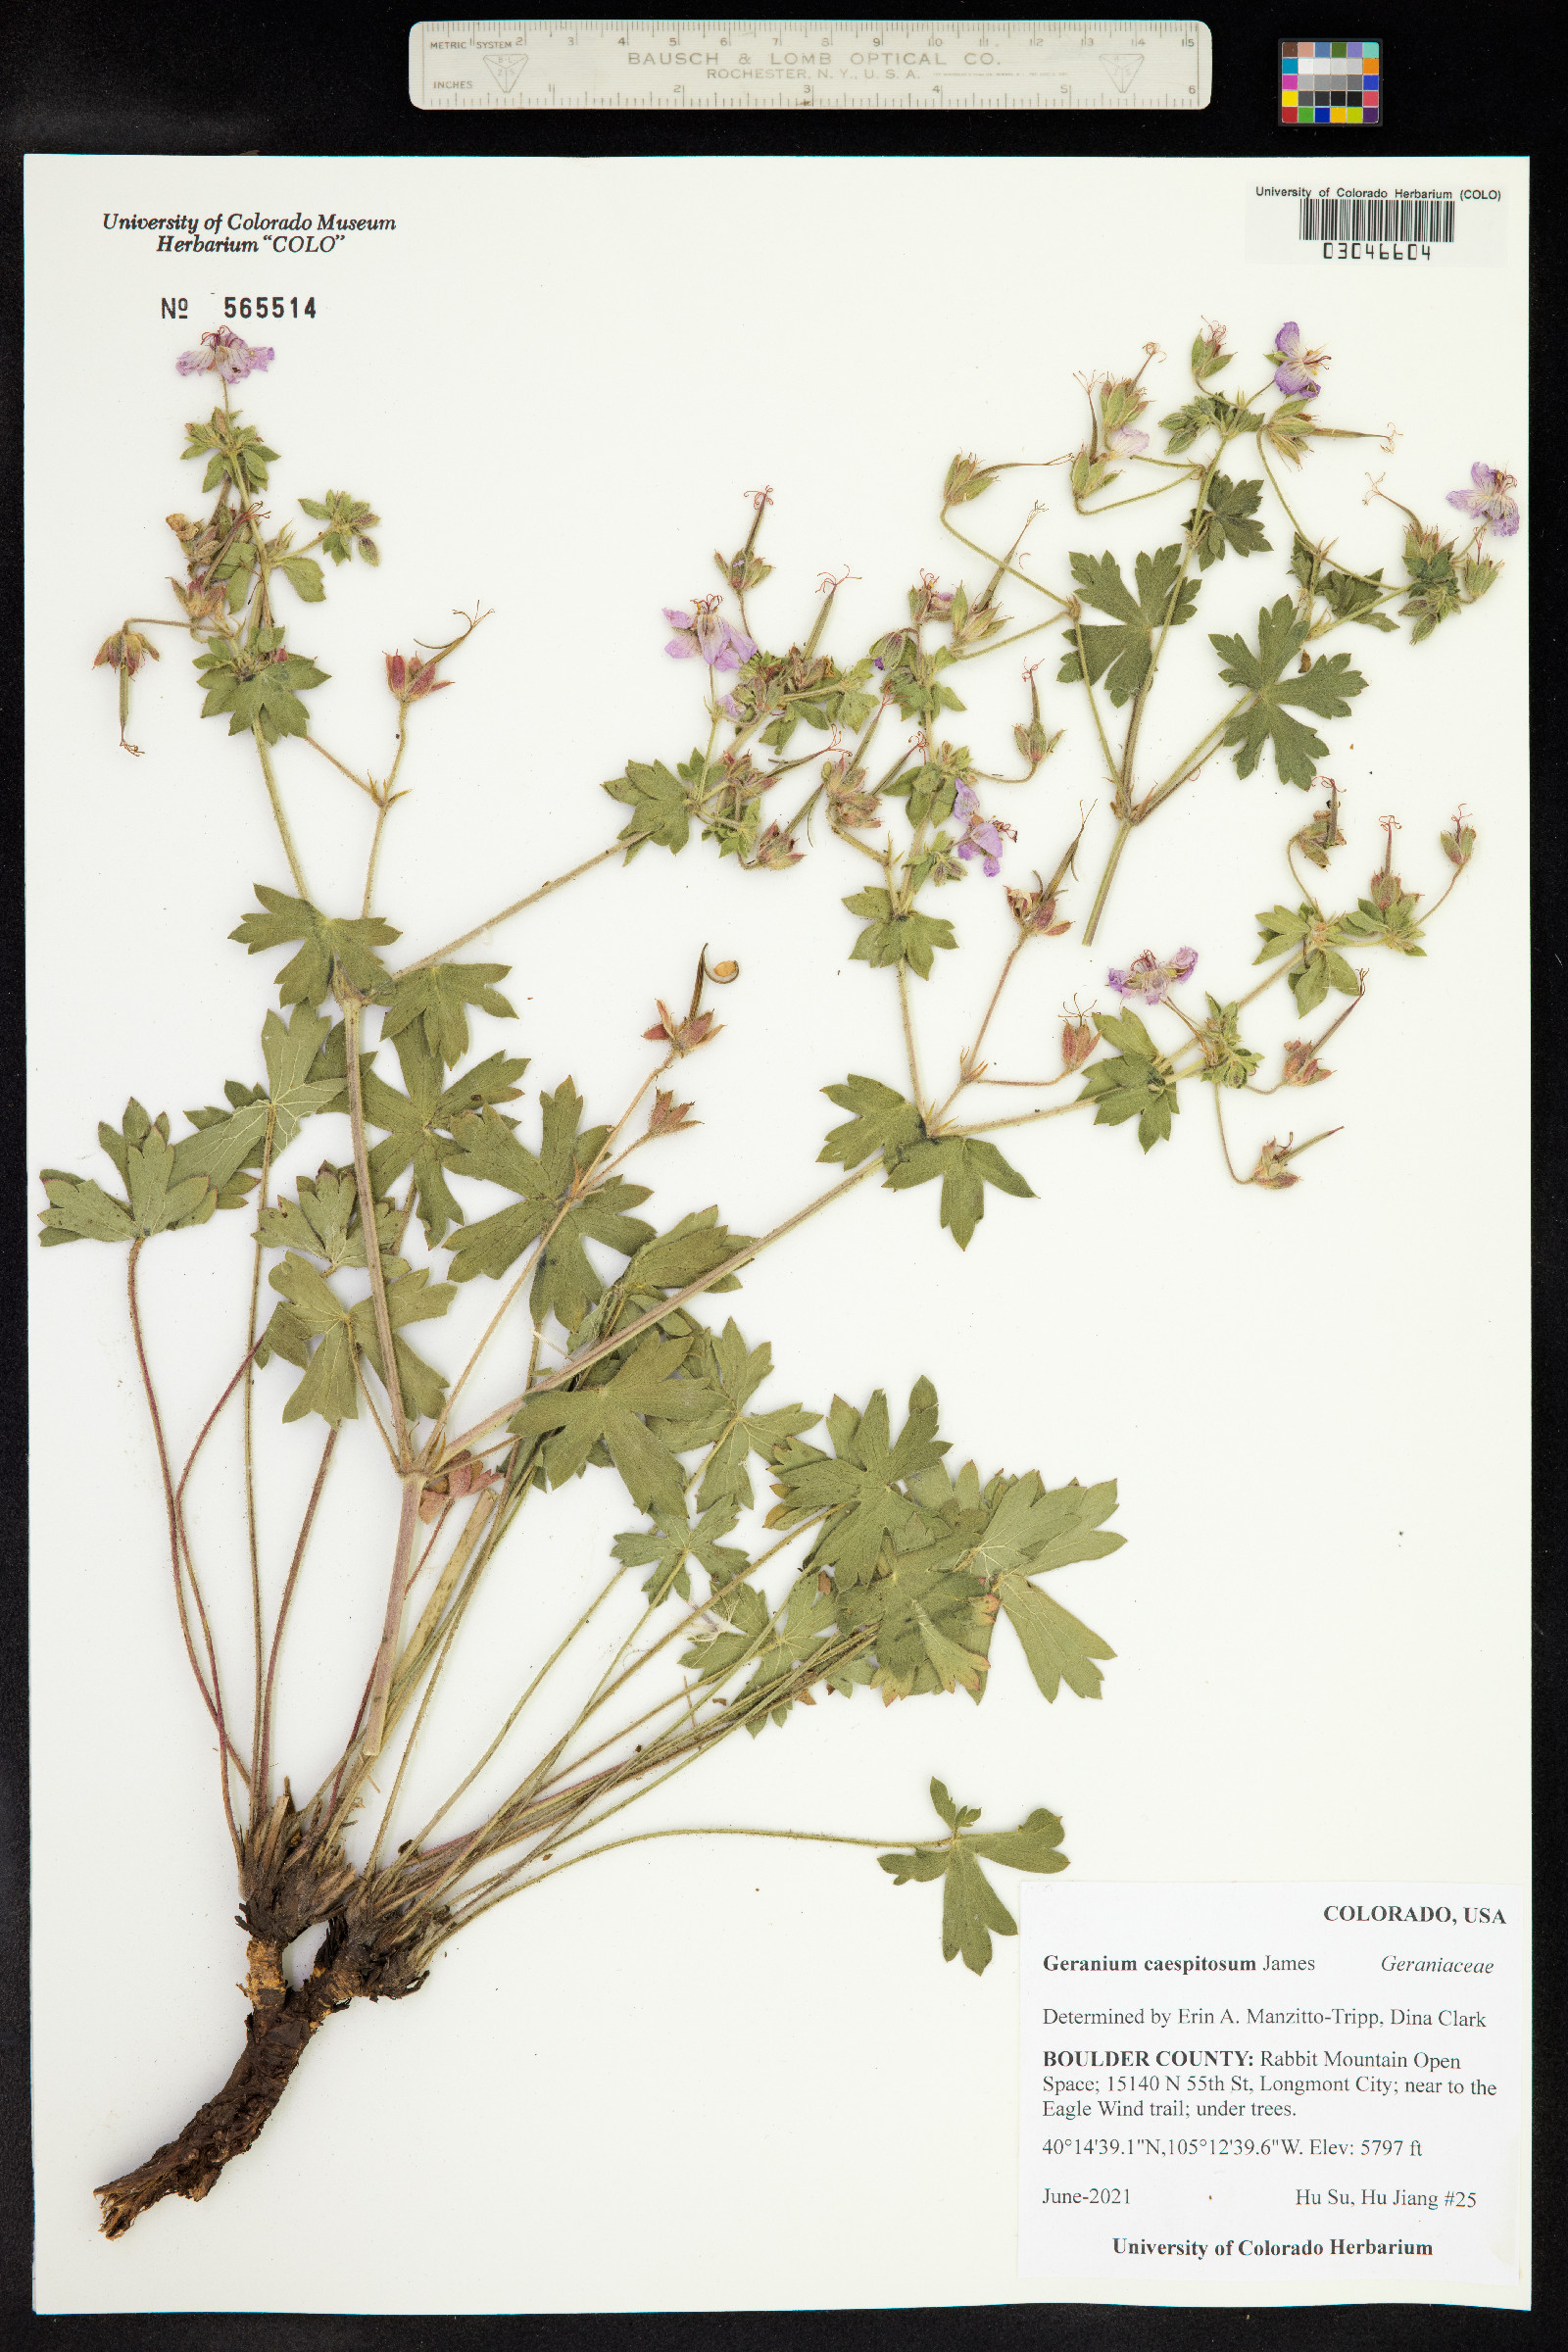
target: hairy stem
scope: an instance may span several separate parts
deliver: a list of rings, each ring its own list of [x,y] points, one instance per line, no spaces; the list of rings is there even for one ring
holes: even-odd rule
[[[274,818],[296,890],[301,899],[309,902],[310,894],[288,822],[265,739],[259,723],[252,730]]]
[[[631,850],[644,836],[636,836],[629,842],[615,841],[578,864],[509,905],[460,936],[391,974],[395,980],[441,962],[487,932],[615,856]]]

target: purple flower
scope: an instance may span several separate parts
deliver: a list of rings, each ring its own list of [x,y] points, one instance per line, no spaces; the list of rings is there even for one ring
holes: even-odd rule
[[[718,597],[698,600],[692,612],[663,608],[664,617],[678,633],[665,647],[666,655],[676,659],[700,658],[715,670],[734,670],[758,652],[755,641],[717,614]]]
[[[1000,861],[1004,852],[1004,838],[1016,839],[1015,829],[997,820],[985,820],[980,817],[978,798],[971,785],[960,781],[956,788],[955,812],[966,825],[965,835],[956,845],[956,856],[967,861],[979,857],[983,859],[983,872],[992,879],[1000,872]]]
[[[1129,457],[1141,454],[1149,446],[1149,435],[1133,426],[1121,425],[1104,434],[1106,451],[1119,456]]]
[[[1308,399],[1316,397],[1321,388],[1312,371],[1326,363],[1330,356],[1326,352],[1305,350],[1298,323],[1287,320],[1278,331],[1275,348],[1266,356],[1279,363],[1273,381],[1277,389],[1287,397]]]
[[[244,380],[252,370],[265,371],[275,355],[273,347],[251,347],[228,328],[220,327],[203,335],[199,348],[181,354],[175,364],[177,371],[188,376],[216,370],[226,384]]]
[[[1134,996],[1152,1006],[1165,1000],[1173,983],[1186,980],[1195,969],[1198,958],[1197,952],[1190,948],[1181,948],[1166,962],[1161,962],[1149,951],[1145,951],[1124,970],[1111,969],[1107,975],[1109,985],[1124,999]]]
[[[1472,489],[1447,493],[1447,503],[1483,520],[1483,529],[1489,528],[1497,536],[1512,536],[1518,528],[1519,513],[1517,502],[1508,494],[1516,485],[1516,476],[1477,462],[1471,468]]]

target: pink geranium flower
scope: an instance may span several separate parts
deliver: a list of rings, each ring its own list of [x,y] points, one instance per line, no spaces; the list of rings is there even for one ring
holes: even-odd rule
[[[180,355],[175,364],[178,372],[188,376],[215,370],[226,384],[242,380],[252,371],[265,371],[275,356],[273,347],[251,347],[228,328],[220,327],[203,335],[198,348]]]
[[[667,656],[677,659],[699,658],[716,670],[734,670],[757,653],[757,645],[750,637],[723,618],[717,611],[718,597],[698,600],[692,612],[665,608],[662,614],[677,633],[665,646]]]
[[[1483,521],[1483,525],[1498,536],[1511,536],[1518,530],[1519,509],[1516,501],[1508,495],[1516,486],[1516,476],[1477,462],[1471,468],[1472,489],[1447,493],[1447,503]]]
[[[1174,983],[1187,980],[1195,968],[1198,958],[1197,951],[1181,947],[1169,960],[1161,962],[1148,950],[1135,958],[1131,965],[1123,970],[1111,969],[1107,976],[1109,984],[1122,999],[1135,998],[1150,1005],[1162,1004]]]
[[[1308,399],[1315,398],[1321,389],[1314,372],[1329,360],[1327,352],[1306,350],[1298,322],[1287,320],[1278,331],[1275,348],[1266,356],[1278,363],[1274,380],[1276,388],[1287,397]]]
[[[985,876],[994,877],[1000,872],[1000,861],[1004,852],[1004,839],[1016,840],[1015,829],[996,819],[981,819],[977,795],[969,784],[961,782],[956,786],[955,798],[956,814],[967,825],[965,833],[956,846],[956,857],[967,861],[982,858]]]

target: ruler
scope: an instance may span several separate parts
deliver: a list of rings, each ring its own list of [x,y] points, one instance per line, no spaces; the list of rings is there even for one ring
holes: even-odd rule
[[[1152,111],[1203,108],[1209,103],[1211,71],[1209,27],[1199,21],[465,20],[416,22],[410,31],[410,98],[417,108],[439,111],[561,110]]]

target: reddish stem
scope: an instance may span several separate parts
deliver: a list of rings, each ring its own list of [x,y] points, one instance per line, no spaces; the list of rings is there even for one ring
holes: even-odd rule
[[[182,1545],[182,1520],[172,1477],[163,1425],[144,1346],[136,1287],[137,1266],[145,1236],[138,1236],[131,1246],[127,1265],[127,1298],[134,1346],[152,1424],[166,1500],[176,1603],[189,1662],[220,1737],[220,1779],[224,1814],[236,1854],[240,1851],[240,1841],[233,1814],[227,1775],[228,1754],[234,1751],[224,1722],[219,1672],[211,1632],[188,1548]],[[181,1576],[181,1551],[201,1622],[213,1680],[211,1693],[203,1678],[190,1633]]]
[[[265,1808],[269,1782],[273,1688],[281,1638],[338,1434],[336,1425],[328,1433],[305,1514],[281,1600],[268,1661],[261,1712],[260,1747],[252,1808],[254,1817],[259,1806]]]

